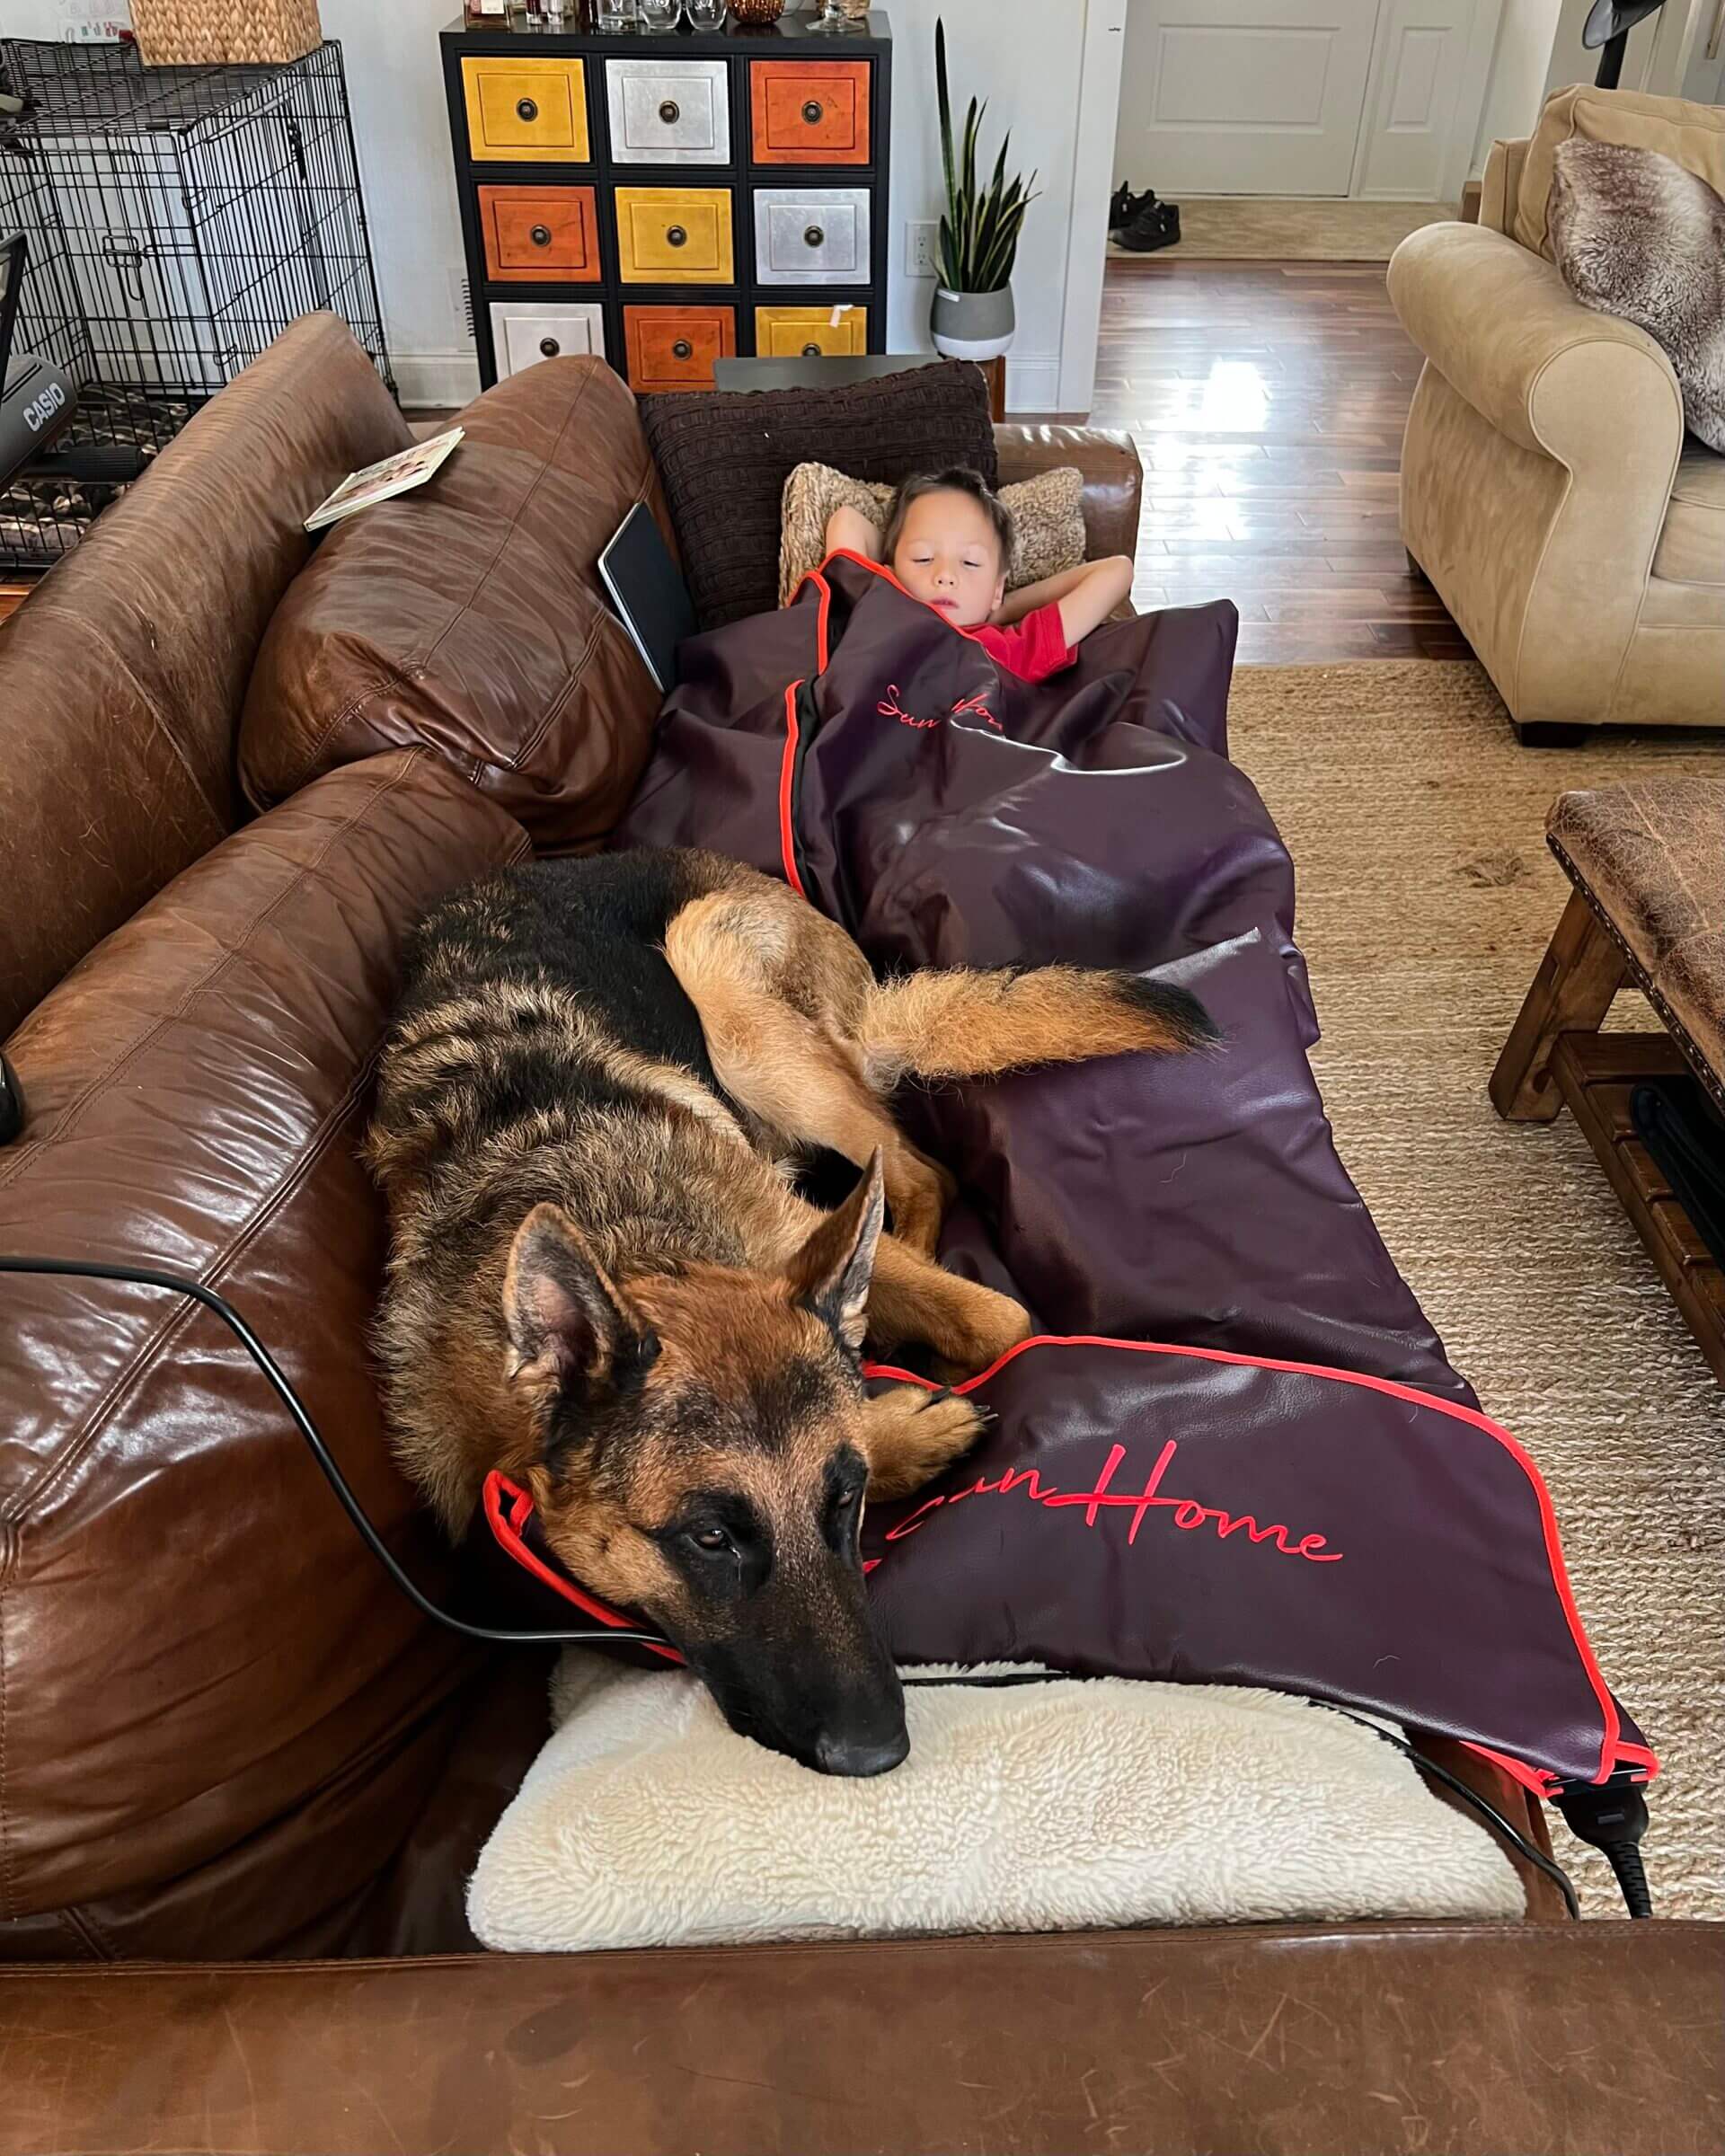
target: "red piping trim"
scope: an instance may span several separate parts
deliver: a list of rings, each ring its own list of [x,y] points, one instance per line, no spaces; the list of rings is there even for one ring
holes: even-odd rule
[[[495,1539],[518,1563],[586,1614],[608,1629],[638,1630],[636,1622],[594,1599],[567,1577],[547,1567],[523,1540],[521,1531],[536,1508],[532,1495],[494,1470],[486,1479],[483,1490],[484,1511]],[[650,1645],[646,1650],[680,1666],[686,1659],[672,1647]],[[508,1518],[503,1512],[505,1498],[510,1503]]]
[[[799,729],[796,712],[796,698],[802,683],[797,680],[788,686],[785,696],[786,741],[782,758],[779,791],[779,818],[783,869],[788,884],[800,897],[808,897],[796,866],[792,818],[792,808],[795,763],[799,742]]]
[[[1621,1762],[1658,1763],[1644,1747],[1622,1745],[1618,1712],[1588,1645],[1564,1565],[1554,1514],[1546,1488],[1533,1461],[1510,1433],[1482,1413],[1393,1381],[1358,1373],[1276,1358],[1261,1357],[1207,1348],[1114,1339],[1095,1336],[1038,1336],[1016,1344],[985,1371],[951,1389],[961,1396],[980,1386],[1021,1355],[1036,1348],[1072,1346],[1101,1347],[1143,1353],[1181,1356],[1217,1363],[1315,1376],[1358,1386],[1445,1414],[1484,1432],[1507,1449],[1524,1471],[1536,1497],[1549,1568],[1577,1652],[1600,1709],[1603,1730],[1600,1766],[1593,1780],[1605,1782]],[[935,1382],[891,1366],[865,1364],[863,1374],[940,1389]]]
[[[1545,1802],[1553,1800],[1561,1785],[1561,1778],[1546,1770],[1538,1768],[1473,1740],[1461,1740],[1465,1748],[1483,1759]]]

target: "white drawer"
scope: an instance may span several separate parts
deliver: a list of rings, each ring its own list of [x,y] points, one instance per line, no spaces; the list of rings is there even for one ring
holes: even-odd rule
[[[606,63],[612,161],[616,163],[725,164],[730,159],[730,123],[727,66],[723,60],[679,59],[670,57],[651,59],[612,58]]]
[[[491,314],[499,379],[521,372],[543,358],[563,356],[606,356],[603,309],[597,304],[553,304],[513,301],[491,304]]]
[[[755,197],[756,281],[763,286],[862,285],[870,281],[871,231],[871,196],[867,188],[757,188]]]

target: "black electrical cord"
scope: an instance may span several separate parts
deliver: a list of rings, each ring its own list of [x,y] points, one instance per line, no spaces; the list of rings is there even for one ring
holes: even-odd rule
[[[649,1631],[606,1628],[559,1630],[506,1630],[470,1623],[433,1604],[403,1570],[360,1506],[308,1414],[284,1374],[237,1311],[220,1295],[194,1280],[167,1271],[94,1262],[76,1262],[43,1258],[0,1256],[0,1272],[112,1281],[185,1294],[212,1311],[230,1328],[283,1403],[357,1532],[403,1594],[426,1617],[470,1639],[489,1644],[554,1645],[631,1645],[662,1648],[668,1644],[662,1635]]]
[[[1514,1827],[1494,1806],[1452,1772],[1421,1753],[1408,1740],[1375,1720],[1326,1701],[1314,1701],[1310,1703],[1357,1722],[1408,1756],[1420,1771],[1437,1778],[1471,1806],[1533,1866],[1553,1880],[1560,1889],[1571,1919],[1580,1919],[1579,1898],[1568,1874]]]

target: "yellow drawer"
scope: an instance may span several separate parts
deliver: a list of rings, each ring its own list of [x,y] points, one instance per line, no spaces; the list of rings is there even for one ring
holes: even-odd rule
[[[619,186],[615,191],[620,280],[625,284],[727,285],[734,281],[732,195],[728,189],[679,189]]]
[[[463,66],[471,156],[474,162],[588,163],[590,156],[584,62],[579,58],[511,57],[463,57]]]
[[[868,309],[863,306],[849,306],[841,312],[837,324],[833,325],[831,307],[770,305],[755,309],[756,356],[781,358],[866,354],[868,349]]]

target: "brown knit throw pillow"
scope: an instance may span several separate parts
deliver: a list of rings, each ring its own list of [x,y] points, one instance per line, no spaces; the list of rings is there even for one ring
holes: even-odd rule
[[[999,499],[1013,519],[1014,543],[1006,588],[1013,591],[1084,563],[1086,538],[1082,509],[1083,475],[1077,467],[1057,467],[999,490]],[[805,576],[825,558],[825,527],[838,507],[855,508],[883,534],[896,490],[893,485],[860,482],[826,465],[813,463],[798,466],[784,482],[778,600],[786,605]]]
[[[953,360],[840,387],[743,393],[708,392],[642,396],[639,405],[648,444],[660,474],[694,605],[703,630],[774,607],[778,587],[782,500],[785,480],[797,465],[818,458],[866,481],[895,484],[917,472],[969,464],[994,484],[997,463],[987,384],[978,367]]]

